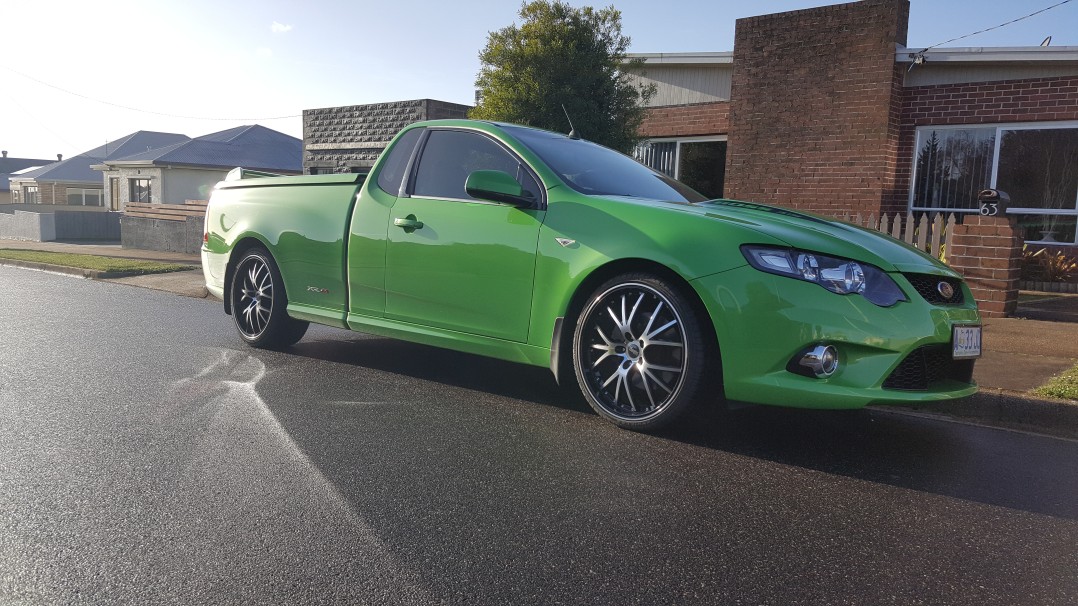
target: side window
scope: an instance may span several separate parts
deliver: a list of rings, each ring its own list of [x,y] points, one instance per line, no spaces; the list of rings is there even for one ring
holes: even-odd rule
[[[394,196],[398,196],[407,165],[415,146],[423,132],[423,128],[416,128],[407,132],[397,141],[379,172],[377,183],[382,190]]]
[[[425,145],[418,168],[413,195],[468,200],[474,199],[465,190],[465,183],[469,174],[477,170],[499,170],[514,176],[526,192],[539,197],[539,186],[518,160],[493,141],[477,133],[445,130],[432,130]]]

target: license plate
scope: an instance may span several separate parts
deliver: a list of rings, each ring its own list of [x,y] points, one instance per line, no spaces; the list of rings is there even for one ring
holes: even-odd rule
[[[981,326],[977,325],[957,325],[953,327],[953,349],[952,354],[954,359],[963,359],[981,357]]]

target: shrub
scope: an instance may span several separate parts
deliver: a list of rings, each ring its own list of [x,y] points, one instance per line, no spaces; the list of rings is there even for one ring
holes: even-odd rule
[[[1078,277],[1078,259],[1061,251],[1051,252],[1046,247],[1031,252],[1024,244],[1021,279],[1029,281],[1060,282],[1066,282]]]

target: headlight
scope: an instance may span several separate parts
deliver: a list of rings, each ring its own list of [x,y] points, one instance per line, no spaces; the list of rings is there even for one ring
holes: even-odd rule
[[[893,279],[885,272],[871,265],[799,250],[745,245],[741,249],[749,263],[755,268],[762,271],[815,283],[832,292],[843,295],[860,294],[871,302],[882,307],[888,307],[907,299]]]

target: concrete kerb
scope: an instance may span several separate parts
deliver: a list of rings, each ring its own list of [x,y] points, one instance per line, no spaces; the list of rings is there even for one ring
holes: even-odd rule
[[[37,262],[9,259],[0,259],[0,265],[15,267],[68,275],[88,279],[103,281],[118,280],[128,278],[146,278],[146,283],[130,282],[122,282],[125,284],[165,291],[196,298],[204,298],[208,296],[208,292],[203,285],[200,292],[196,289],[155,288],[153,283],[165,279],[170,274],[188,273],[199,268],[192,266],[190,271],[170,272],[152,274],[136,271],[103,271]]]
[[[897,406],[870,406],[873,410],[948,419],[999,428],[1016,430],[1068,439],[1078,439],[1078,403],[1032,396],[1028,394],[989,388],[981,388],[976,395],[963,399],[933,403],[915,407]]]

